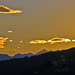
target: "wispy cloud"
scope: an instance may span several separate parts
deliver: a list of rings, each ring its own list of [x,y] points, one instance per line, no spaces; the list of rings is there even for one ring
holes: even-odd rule
[[[28,43],[33,44],[44,44],[48,42],[44,40],[33,40],[35,41],[31,41]]]
[[[22,11],[20,10],[14,10],[7,7],[5,7],[2,5],[0,5],[0,13],[10,14],[17,13],[22,13]]]
[[[71,40],[66,38],[62,38],[56,37],[50,40],[47,41],[50,42],[52,44],[62,42],[71,42]]]
[[[72,42],[75,42],[75,40],[72,40]]]
[[[14,31],[9,30],[8,33],[12,33]]]
[[[56,37],[52,39],[45,41],[47,40],[35,40],[28,42],[31,44],[45,44],[49,43],[52,44],[62,42],[73,42],[71,41],[75,42],[74,41],[66,38],[62,38]]]
[[[0,37],[0,48],[4,48],[5,42],[6,42],[8,38]]]

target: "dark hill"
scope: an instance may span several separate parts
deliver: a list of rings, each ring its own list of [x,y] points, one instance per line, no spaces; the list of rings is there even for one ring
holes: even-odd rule
[[[29,59],[28,57],[17,59],[13,59],[5,61],[1,61],[0,64],[0,73],[3,75],[52,75],[54,73],[61,73],[61,74],[66,72],[67,74],[72,73],[74,73],[75,69],[75,48],[70,48],[72,49],[64,50],[60,51],[50,52],[36,56],[31,56]]]

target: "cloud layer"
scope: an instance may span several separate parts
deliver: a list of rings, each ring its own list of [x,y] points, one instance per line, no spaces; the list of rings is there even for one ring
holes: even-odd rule
[[[5,42],[6,42],[8,38],[6,38],[0,37],[0,48],[4,48]]]
[[[7,7],[5,7],[2,5],[0,5],[0,13],[12,14],[15,13],[22,13],[22,11],[20,10],[14,10]]]
[[[47,40],[35,40],[28,42],[31,44],[45,44],[49,43],[52,44],[62,42],[66,42],[64,43],[69,42],[75,42],[75,40],[71,40],[66,38],[62,38],[56,37],[52,39],[45,41]]]

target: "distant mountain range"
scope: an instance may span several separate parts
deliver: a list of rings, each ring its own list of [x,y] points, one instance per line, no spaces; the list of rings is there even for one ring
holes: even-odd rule
[[[19,53],[15,55],[12,57],[6,54],[0,54],[0,61],[13,59],[17,58],[21,58],[34,56],[37,55],[35,56],[45,53],[49,52],[47,50],[43,49],[43,50],[35,54],[30,53],[26,54],[21,54]]]
[[[13,57],[11,57],[6,54],[0,54],[0,61],[7,60],[11,59]]]

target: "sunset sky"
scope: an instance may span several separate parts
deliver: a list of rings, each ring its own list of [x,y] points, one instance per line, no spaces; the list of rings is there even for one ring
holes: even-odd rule
[[[64,49],[72,47],[75,47],[75,42],[68,42],[66,43],[64,42],[52,44],[30,44],[29,42],[33,40],[48,40],[53,38],[56,37],[71,39],[75,39],[75,0],[0,0],[0,5],[2,5],[9,8],[10,9],[17,11],[15,10],[17,10],[21,13],[7,13],[7,15],[4,11],[4,13],[0,12],[0,37],[4,37],[4,38],[8,37],[7,41],[5,42],[5,46],[4,48],[0,48],[0,53],[3,54],[13,55],[19,53],[25,54],[30,52],[31,53],[35,53],[43,49],[52,50]],[[23,12],[20,12],[21,11]]]

